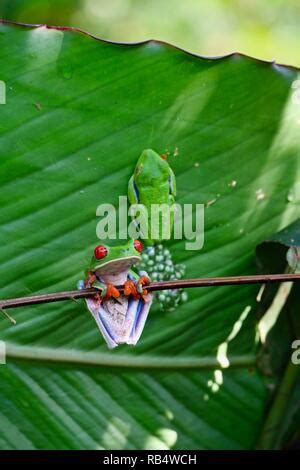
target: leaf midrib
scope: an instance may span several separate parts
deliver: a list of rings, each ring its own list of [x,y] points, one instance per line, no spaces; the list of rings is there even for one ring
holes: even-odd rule
[[[200,357],[190,356],[183,357],[173,356],[135,356],[128,354],[122,354],[91,352],[81,352],[74,350],[61,348],[57,349],[42,347],[22,346],[6,342],[6,361],[11,359],[38,362],[48,362],[65,363],[95,366],[132,368],[167,369],[214,369],[222,367],[216,356],[212,355],[208,355]],[[255,366],[256,358],[254,354],[247,354],[243,355],[233,355],[229,357],[230,367],[248,367]]]

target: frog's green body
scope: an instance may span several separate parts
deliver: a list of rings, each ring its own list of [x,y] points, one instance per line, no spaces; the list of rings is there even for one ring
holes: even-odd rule
[[[171,206],[175,203],[176,189],[176,183],[175,176],[167,161],[150,148],[143,151],[136,165],[134,172],[129,181],[128,188],[128,196],[130,204],[139,204],[143,206],[140,212],[139,217],[142,226],[146,226],[144,222],[146,222],[148,229],[148,234],[142,234],[145,241],[149,246],[156,242],[160,241],[164,238],[170,238],[173,221],[173,215],[170,219],[170,223],[164,218],[159,221],[151,221],[151,205],[164,205]],[[151,237],[151,232],[153,235],[153,227],[158,235],[155,239]],[[167,233],[167,237],[162,237],[162,233]],[[168,227],[164,227],[164,223],[168,223]],[[151,225],[156,223],[156,228]]]

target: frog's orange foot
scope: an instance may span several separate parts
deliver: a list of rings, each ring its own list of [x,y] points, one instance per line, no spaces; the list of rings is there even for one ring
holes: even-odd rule
[[[120,292],[118,290],[114,285],[109,283],[109,284],[106,285],[106,293],[103,299],[106,300],[110,299],[111,297],[118,298],[120,296]]]
[[[137,289],[135,283],[131,280],[127,280],[124,285],[124,292],[125,296],[127,296],[131,295],[136,299],[138,298],[138,294]]]
[[[151,296],[149,294],[147,289],[144,289],[144,286],[148,286],[146,285],[150,284],[150,279],[148,276],[144,275],[142,275],[139,279],[137,283],[137,290],[138,292],[145,302],[149,302],[151,300]]]
[[[138,293],[140,293],[143,297],[144,298],[148,293],[148,291],[142,287],[149,284],[150,283],[150,279],[146,275],[142,275],[137,282],[137,289]]]
[[[150,279],[146,276],[141,276],[137,282],[135,283],[131,280],[126,281],[124,285],[124,292],[125,296],[132,295],[134,299],[136,299],[143,298],[146,302],[146,296],[148,295],[148,291],[142,287],[150,283]]]

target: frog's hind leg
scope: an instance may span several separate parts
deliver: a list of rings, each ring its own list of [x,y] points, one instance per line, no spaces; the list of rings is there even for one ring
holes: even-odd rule
[[[129,314],[134,311],[134,320],[130,334],[126,344],[131,345],[135,345],[138,341],[143,331],[147,318],[152,303],[153,297],[148,293],[148,299],[147,303],[142,297],[138,300],[130,300],[129,307]]]

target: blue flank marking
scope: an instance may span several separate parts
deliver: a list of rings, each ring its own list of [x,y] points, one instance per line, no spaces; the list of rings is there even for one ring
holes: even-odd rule
[[[111,335],[110,330],[109,330],[107,325],[103,318],[101,316],[99,312],[98,311],[98,316],[100,321],[102,324],[108,335],[112,340],[112,341],[116,342],[113,336]]]
[[[173,194],[172,181],[171,176],[170,174],[168,178],[169,186],[169,194],[173,195],[171,194]]]
[[[128,275],[128,279],[131,280],[135,280],[134,276],[129,272]]]
[[[137,200],[139,201],[139,191],[135,182],[134,180],[133,182],[133,186]]]
[[[144,300],[142,299],[140,299],[136,310],[135,318],[133,326],[131,332],[135,331],[137,323],[138,323],[140,316],[142,310],[144,305]]]

